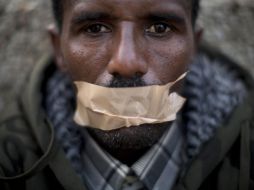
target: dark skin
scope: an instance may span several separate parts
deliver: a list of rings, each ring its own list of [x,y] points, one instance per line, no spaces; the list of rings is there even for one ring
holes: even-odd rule
[[[186,71],[195,54],[196,41],[198,34],[193,27],[191,16],[191,9],[186,0],[86,0],[78,0],[74,1],[68,0],[65,3],[63,23],[62,28],[60,32],[53,28],[50,29],[51,39],[55,54],[56,62],[60,69],[70,75],[73,81],[84,81],[95,84],[105,86],[109,86],[110,82],[117,75],[127,79],[137,74],[146,85],[158,84],[159,85],[173,81]],[[115,157],[124,163],[130,165],[135,161],[161,137],[170,124],[158,124],[154,125],[146,125],[120,129],[115,131],[107,132],[99,131],[91,129],[90,132],[97,142],[105,149]]]

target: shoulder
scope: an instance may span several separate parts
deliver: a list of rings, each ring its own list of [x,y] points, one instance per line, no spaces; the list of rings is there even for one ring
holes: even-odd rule
[[[30,127],[26,117],[22,111],[20,107],[17,99],[14,98],[10,101],[6,101],[4,108],[0,113],[0,177],[7,177],[14,176],[23,172],[26,167],[28,161],[33,162],[32,160],[37,159],[38,149],[35,142],[33,133]]]
[[[254,90],[254,81],[253,74],[245,67],[241,64],[236,61],[230,57],[226,55],[219,50],[215,48],[206,42],[202,42],[198,49],[199,52],[204,54],[210,59],[211,63],[218,62],[222,65],[226,67],[229,71],[231,70],[235,71],[237,77],[243,81],[249,90]]]
[[[253,189],[254,187],[254,110],[253,112],[253,117],[251,121],[250,122],[250,133],[249,131],[250,139],[250,148],[251,164],[251,170],[250,168],[251,177],[253,180]]]

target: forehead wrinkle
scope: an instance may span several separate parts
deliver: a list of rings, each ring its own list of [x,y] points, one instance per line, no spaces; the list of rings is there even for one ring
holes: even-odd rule
[[[89,2],[90,1],[91,2],[95,0],[63,0],[66,2],[67,1],[72,5],[73,5],[80,2]],[[192,0],[178,0],[178,2],[179,2],[184,6],[187,8],[189,8],[191,4]],[[147,3],[152,2],[152,0],[147,0]],[[108,1],[106,0],[102,0],[102,2]],[[117,6],[117,2],[113,2],[116,4]],[[131,3],[130,1],[129,3]]]
[[[68,8],[73,7],[79,3],[85,2],[83,3],[89,3],[90,5],[94,5],[99,7],[99,5],[103,5],[103,7],[107,9],[104,10],[110,11],[110,14],[114,14],[115,11],[119,10],[118,6],[121,6],[116,2],[119,0],[63,0],[68,2],[65,7]],[[192,0],[175,0],[177,1],[171,0],[162,0],[160,4],[164,4],[168,2],[169,4],[172,3],[176,5],[177,4],[185,11],[186,11],[188,17],[191,17],[191,5]],[[154,4],[154,3],[158,5],[158,1],[156,0],[146,0],[146,2],[144,6],[139,14],[142,14],[142,10],[147,10],[148,7],[149,9],[149,4]],[[135,8],[135,0],[132,1],[134,1],[132,4],[131,1],[133,0],[125,0],[123,1],[127,3],[127,6],[134,6]],[[127,14],[130,18],[138,15],[131,15]],[[125,12],[128,13],[128,9],[124,9]],[[111,2],[110,3],[108,6],[107,2]],[[164,8],[165,8],[165,6],[161,6]]]
[[[74,4],[80,2],[87,2],[90,0],[64,0],[64,2],[69,2],[70,4]],[[188,8],[191,4],[192,0],[179,0],[179,3],[180,1],[183,5],[187,5]],[[151,0],[146,0],[149,1],[151,2]],[[105,1],[107,0],[103,0]]]

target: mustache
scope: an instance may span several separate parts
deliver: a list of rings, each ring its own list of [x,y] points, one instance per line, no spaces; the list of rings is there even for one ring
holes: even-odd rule
[[[107,86],[110,87],[116,88],[133,87],[141,87],[149,85],[144,81],[140,75],[137,74],[131,77],[124,77],[119,75],[115,75],[113,79],[111,80],[109,85]]]

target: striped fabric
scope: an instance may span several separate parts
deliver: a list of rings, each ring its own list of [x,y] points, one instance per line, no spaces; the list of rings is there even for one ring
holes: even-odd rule
[[[84,174],[83,178],[85,182],[90,190],[105,190],[124,189],[127,187],[130,189],[148,189],[152,190],[163,189],[171,189],[176,180],[182,163],[181,154],[183,143],[182,133],[179,127],[175,123],[164,135],[156,145],[150,150],[139,160],[130,167],[127,166],[115,159],[106,152],[102,150],[86,131],[82,131],[86,140],[84,150],[82,156],[84,170]]]

